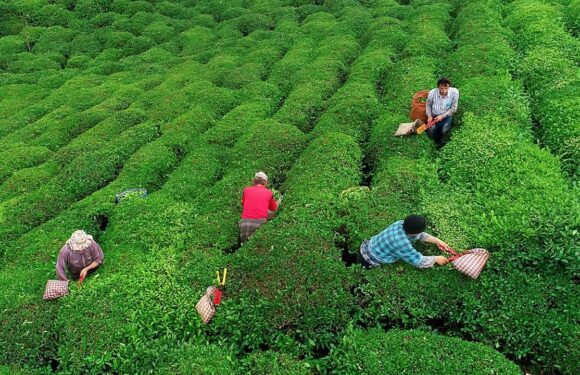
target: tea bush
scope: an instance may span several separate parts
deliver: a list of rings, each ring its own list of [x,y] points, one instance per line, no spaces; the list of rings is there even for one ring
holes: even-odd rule
[[[3,293],[0,299],[0,371],[19,373],[332,373],[408,371],[515,373],[515,368],[491,347],[518,362],[526,372],[576,373],[578,304],[576,295],[578,206],[574,185],[575,124],[570,120],[575,106],[577,41],[565,29],[573,33],[575,1],[528,2],[424,0],[240,1],[17,0],[0,6],[0,146],[3,165],[0,169],[0,283]],[[486,246],[493,254],[479,279],[470,281],[449,266],[424,271],[402,264],[366,271],[350,263],[361,242],[409,213],[426,214],[429,230],[454,246]],[[448,75],[462,92],[452,142],[437,154],[426,136],[394,138],[398,123],[407,121],[410,97],[415,91],[433,87],[438,75]],[[76,228],[92,234],[105,250],[106,262],[78,288],[73,282],[70,295],[57,301],[39,302],[46,279],[54,279],[54,262],[59,249]],[[241,247],[237,242],[241,192],[258,169],[270,175],[270,184],[286,197],[278,214]],[[230,275],[225,297],[211,325],[201,325],[194,305],[226,264]],[[133,187],[147,188],[149,196],[114,202],[115,194]],[[418,246],[426,255],[440,254],[433,246]],[[535,145],[535,136],[561,160]]]
[[[515,1],[509,8],[508,25],[514,32],[513,41],[525,58],[516,71],[521,76],[532,99],[532,107],[535,119],[540,122],[539,133],[541,139],[554,153],[563,157],[563,165],[570,178],[575,181],[579,175],[578,150],[577,146],[580,141],[580,126],[573,121],[567,105],[574,105],[575,95],[571,94],[578,86],[578,61],[577,56],[580,49],[580,43],[566,32],[559,13],[554,6],[540,2],[527,2]],[[565,110],[555,112],[553,105],[554,101],[567,103],[560,106]]]
[[[34,166],[46,161],[53,153],[45,147],[23,147],[21,148],[16,148],[9,151],[0,152],[0,157],[3,161],[2,167],[0,165],[0,183],[4,182],[14,172],[20,169]]]
[[[570,277],[577,272],[576,251],[574,245],[575,229],[578,225],[575,213],[578,202],[561,176],[559,161],[530,141],[529,126],[524,121],[528,111],[522,94],[517,92],[516,84],[511,90],[513,109],[503,108],[503,103],[488,105],[484,99],[485,91],[471,93],[474,100],[467,104],[471,113],[464,116],[461,127],[440,158],[440,176],[446,184],[436,189],[427,187],[424,193],[426,208],[438,231],[446,236],[452,246],[467,247],[485,247],[493,251],[492,257],[498,258],[490,270],[490,276],[482,279],[477,299],[465,294],[458,305],[488,303],[490,307],[471,307],[489,313],[486,318],[465,312],[465,319],[458,319],[458,324],[469,322],[470,328],[463,326],[461,331],[484,342],[492,343],[504,353],[528,363],[558,367],[573,374],[575,365],[553,355],[548,342],[557,342],[562,350],[573,350],[573,334],[564,333],[572,320],[566,312],[579,302],[569,297]],[[529,295],[534,295],[535,311],[545,311],[552,323],[536,322],[523,312],[529,307]],[[485,87],[484,80],[466,71],[462,81],[467,88]],[[551,296],[546,295],[544,285],[558,285],[557,293],[563,305],[549,307]],[[482,21],[479,35],[469,22],[469,35],[474,36],[475,45],[485,32],[495,33]],[[522,280],[535,268],[537,276],[525,284]],[[510,295],[503,305],[498,304],[499,295]],[[477,13],[471,13],[468,5],[463,11],[477,19]],[[524,286],[526,291],[508,292]],[[442,310],[430,316],[446,315]],[[488,81],[499,80],[494,76],[489,76]],[[508,43],[504,38],[497,42]],[[470,40],[465,36],[463,44]],[[554,328],[546,330],[546,324]],[[524,331],[517,331],[516,325]]]
[[[386,332],[376,329],[366,331],[358,330],[352,330],[345,335],[340,345],[331,352],[333,373],[368,373],[399,374],[406,371],[419,373],[496,374],[520,374],[519,368],[494,350],[483,345],[464,341],[456,338],[449,338],[431,333],[414,330],[393,330]]]
[[[343,189],[358,183],[361,152],[353,138],[340,133],[327,133],[313,141],[292,167],[284,184],[287,192],[280,217],[257,232],[251,240],[236,252],[231,272],[237,276],[231,282],[232,294],[224,304],[220,315],[215,317],[215,325],[211,328],[216,340],[226,340],[236,352],[251,351],[262,347],[283,349],[295,353],[316,350],[327,351],[334,339],[334,335],[344,327],[349,318],[349,309],[354,307],[353,298],[348,291],[351,285],[351,278],[338,258],[333,239],[337,223],[332,202]],[[337,162],[342,168],[336,168]]]

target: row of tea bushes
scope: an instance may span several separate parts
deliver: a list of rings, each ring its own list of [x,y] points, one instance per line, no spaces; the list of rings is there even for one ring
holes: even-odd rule
[[[330,353],[332,373],[402,374],[408,371],[413,373],[480,374],[520,374],[521,370],[513,363],[507,360],[503,356],[493,349],[477,343],[468,342],[455,338],[436,335],[432,333],[415,330],[392,330],[387,332],[377,329],[371,329],[366,331],[353,329],[346,334],[339,345]]]
[[[432,87],[441,68],[439,60],[435,60],[436,53],[427,49],[422,52],[415,50],[411,56],[397,61],[384,79],[384,87],[387,111],[372,128],[367,157],[373,171],[371,191],[360,196],[347,196],[348,241],[352,253],[358,251],[361,242],[380,231],[393,222],[411,213],[423,213],[422,207],[425,197],[421,192],[428,187],[431,192],[440,188],[433,156],[431,142],[425,135],[400,138],[392,136],[399,122],[405,122],[411,96],[416,91]],[[381,326],[387,329],[394,327],[406,328],[421,327],[446,332],[453,323],[451,317],[455,312],[455,303],[450,303],[450,294],[443,292],[451,286],[462,282],[461,275],[447,268],[438,268],[430,270],[419,270],[404,264],[396,264],[378,270],[366,271],[359,278],[355,293],[359,307],[355,316],[358,322],[364,326]],[[376,330],[371,332],[354,332],[346,336],[343,343],[331,352],[332,367],[336,368],[337,372],[353,370],[358,363],[358,371],[381,372],[390,373],[399,372],[399,366],[409,360],[396,357],[391,360],[386,352],[382,357],[379,363],[369,351],[376,352],[377,343],[382,342],[388,349],[391,338],[394,346],[403,345],[409,340],[409,345],[419,342],[427,348],[432,346],[439,347],[446,342],[454,342],[453,347],[474,345],[454,339],[416,332],[396,331],[384,333]],[[391,29],[398,36],[392,44],[406,44],[407,38],[412,38],[419,43],[427,43],[431,35],[437,36],[434,44],[449,45],[450,41],[445,31],[452,9],[448,3],[440,2],[436,4],[417,7],[406,17],[399,30]],[[445,361],[451,372],[453,367],[464,369],[467,362],[473,365],[472,372],[483,372],[490,368],[472,357],[469,352],[465,352],[452,361]],[[416,34],[410,26],[427,16],[437,17],[439,28],[426,35]],[[485,362],[495,361],[497,367],[515,372],[517,368],[489,348],[481,348],[491,355]],[[415,366],[417,372],[433,372],[420,364],[429,365],[432,361],[417,360],[417,364],[409,364],[407,368]],[[438,250],[426,246],[419,249],[429,255],[438,255]],[[361,349],[360,359],[354,360],[351,355]],[[438,224],[429,219],[431,229]],[[402,349],[386,350],[393,353]],[[413,352],[421,350],[419,345]]]
[[[580,125],[575,119],[575,112],[580,104],[577,94],[580,88],[578,57],[580,53],[580,42],[566,32],[560,13],[555,6],[539,1],[514,1],[508,8],[509,13],[506,22],[513,32],[513,42],[523,56],[523,61],[514,69],[524,82],[527,91],[530,95],[533,117],[539,124],[539,136],[544,145],[561,157],[563,167],[572,180],[578,180],[580,164]]]
[[[367,138],[368,126],[378,114],[376,92],[365,90],[364,100],[349,96],[346,87],[367,89],[366,85],[373,87],[375,82],[392,63],[387,59],[375,74],[370,73],[366,76],[361,73],[361,66],[377,51],[372,48],[364,52],[352,63],[352,70],[358,73],[348,79],[344,86],[328,102],[328,110],[321,116],[312,133],[315,138],[292,167],[284,184],[285,195],[284,204],[279,218],[260,229],[248,243],[235,253],[232,263],[232,289],[234,293],[224,304],[211,329],[213,339],[243,355],[258,350],[268,349],[294,358],[306,356],[310,361],[325,354],[336,342],[336,337],[346,326],[356,308],[354,296],[351,292],[355,286],[353,276],[340,260],[340,252],[336,242],[336,232],[342,221],[338,214],[341,193],[346,189],[359,184],[361,179],[362,150],[358,142]],[[341,116],[340,107],[348,107],[353,115]],[[329,124],[334,121],[339,131],[331,131]],[[252,354],[246,359],[252,362]]]
[[[74,229],[81,228],[94,235],[105,250],[107,261],[103,268],[106,273],[118,266],[120,270],[115,280],[91,278],[91,283],[84,288],[90,296],[99,289],[99,281],[116,283],[115,291],[120,279],[130,276],[132,269],[144,271],[144,261],[142,257],[146,252],[146,247],[132,247],[128,239],[140,233],[118,224],[117,215],[135,202],[123,202],[117,209],[114,204],[115,193],[131,187],[144,187],[151,191],[159,189],[189,150],[200,150],[191,141],[214,123],[207,108],[192,109],[171,122],[160,127],[163,134],[155,141],[148,144],[135,153],[124,165],[120,174],[112,183],[72,207],[54,219],[29,232],[14,243],[12,247],[20,252],[11,251],[0,277],[15,288],[2,302],[4,311],[13,311],[13,319],[4,321],[1,340],[4,348],[13,348],[4,354],[3,362],[29,363],[37,367],[57,358],[57,343],[52,336],[68,327],[63,323],[58,327],[53,324],[59,310],[60,302],[39,305],[35,303],[46,279],[54,277],[54,260],[61,245]],[[85,362],[93,364],[98,372],[107,366],[100,361],[102,357],[86,358],[81,354],[82,358],[72,355],[70,361],[81,361],[70,366],[72,372]],[[119,325],[112,325],[110,332],[103,327],[98,331],[113,341]],[[138,288],[142,275],[135,270],[133,282],[124,284],[129,288]],[[86,317],[88,310],[78,309],[77,299],[71,296],[70,306]],[[22,327],[16,323],[26,316],[35,324],[30,327]],[[104,292],[100,291],[100,299],[94,302],[110,303]],[[208,160],[208,154],[201,156],[199,164],[204,165]],[[85,350],[81,340],[72,339],[74,346],[81,342],[80,349]],[[214,109],[214,117],[221,110],[222,106],[217,104]],[[90,341],[88,347],[99,348],[98,342]],[[132,222],[139,224],[138,216],[133,212]],[[70,314],[63,313],[63,322],[69,321]],[[158,237],[163,227],[159,226],[153,235]],[[147,225],[142,225],[141,232],[151,230]],[[94,310],[105,313],[109,310],[105,307]],[[155,201],[155,193],[145,201]],[[26,335],[19,332],[24,328],[28,329]],[[92,324],[85,324],[86,328],[92,329]],[[190,175],[186,168],[182,173]],[[63,340],[63,348],[69,341]],[[27,270],[21,267],[28,263]],[[228,95],[222,95],[227,102]],[[90,335],[84,337],[90,340]]]
[[[292,76],[293,85],[283,105],[275,115],[275,119],[294,125],[303,131],[308,132],[312,129],[320,114],[327,100],[343,83],[348,67],[360,52],[359,45],[351,30],[343,28],[344,20],[336,20],[333,14],[320,12],[307,17],[300,29],[301,37],[297,42],[304,44],[305,51],[293,50],[293,56],[296,60],[295,71]],[[325,27],[324,32],[312,33],[310,28]],[[280,67],[275,66],[274,73],[283,71],[284,66]],[[302,56],[308,56],[307,60],[300,60]],[[316,51],[313,55],[309,55],[309,51]],[[282,79],[287,80],[287,76],[281,76]],[[326,37],[320,40],[321,35]]]
[[[141,255],[157,249],[165,249],[168,244],[177,244],[180,269],[185,263],[188,270],[199,269],[198,273],[188,273],[176,275],[181,278],[185,295],[189,302],[195,302],[192,291],[197,295],[212,280],[213,272],[208,272],[208,268],[214,269],[224,264],[223,255],[214,249],[212,257],[209,252],[213,246],[220,248],[231,246],[237,235],[237,231],[230,232],[228,223],[236,221],[240,189],[254,172],[267,166],[281,174],[292,159],[292,153],[300,150],[299,144],[307,139],[295,128],[271,122],[260,122],[252,119],[252,113],[246,113],[240,110],[237,115],[247,117],[247,127],[239,133],[239,139],[232,139],[234,146],[230,152],[220,145],[211,145],[204,142],[205,133],[199,141],[191,144],[187,155],[179,167],[172,173],[167,182],[159,192],[146,199],[123,203],[109,219],[109,224],[102,236],[102,246],[113,252],[108,258],[110,265],[103,269],[115,275],[124,275],[131,280],[126,285],[127,289],[117,292],[128,294],[142,280],[138,270],[146,266]],[[157,358],[150,357],[151,347],[165,344],[168,340],[178,346],[182,340],[188,340],[200,321],[191,316],[192,306],[184,304],[184,310],[175,313],[188,325],[186,330],[174,320],[166,320],[172,331],[181,338],[174,340],[169,334],[144,346],[131,327],[113,335],[106,332],[118,332],[118,325],[114,324],[104,330],[103,335],[97,346],[88,341],[77,349],[76,339],[59,343],[59,351],[73,354],[65,367],[73,369],[82,369],[89,363],[102,370],[111,366],[131,372],[135,370],[135,366],[147,366],[141,360],[158,367]],[[276,89],[267,84],[254,84],[245,89],[241,96],[257,103],[263,103],[266,109],[272,108],[277,97]],[[110,312],[104,309],[104,314],[114,321],[134,314],[135,302],[131,299],[117,302],[124,308]],[[186,251],[196,244],[214,241],[220,235],[226,244],[214,243],[206,250]],[[150,319],[158,315],[158,311],[150,310],[151,314],[143,314],[143,319],[136,323],[143,326],[140,330],[152,328]],[[62,329],[70,331],[72,336],[85,337],[83,331],[63,320]],[[256,144],[265,144],[265,149],[256,162],[261,164],[241,163],[254,157]],[[212,130],[224,127],[230,130],[234,116],[228,119],[229,114],[215,124]],[[115,347],[113,359],[99,356],[101,347]],[[188,184],[189,194],[180,191],[181,196],[173,197],[177,184]],[[162,301],[160,308],[166,309],[173,297],[170,292],[166,297],[156,299]],[[101,289],[102,299],[93,303],[100,304],[119,297],[106,298],[105,291]],[[207,236],[192,236],[188,229],[194,227],[198,233],[208,232]],[[128,349],[123,349],[116,340],[120,333]],[[188,123],[180,121],[165,128],[176,129]],[[155,294],[156,284],[142,292]],[[82,348],[90,348],[95,355],[87,356]],[[216,219],[199,218],[207,212]],[[209,265],[209,256],[216,261]],[[118,283],[117,279],[104,281]],[[220,131],[215,130],[213,140]],[[242,103],[233,113],[247,103]],[[276,173],[272,173],[273,180],[277,178]],[[244,125],[244,118],[237,117]],[[216,178],[220,181],[212,187]],[[270,139],[263,139],[267,133]]]
[[[461,84],[467,88],[465,110],[472,114],[463,121],[477,127],[468,131],[461,130],[461,137],[475,138],[482,137],[480,142],[464,142],[462,138],[450,145],[449,151],[442,154],[441,176],[451,190],[469,200],[475,199],[477,211],[482,210],[479,214],[475,213],[462,220],[461,228],[454,226],[455,230],[449,233],[459,234],[454,240],[462,247],[476,244],[493,249],[499,242],[503,251],[511,252],[515,249],[527,248],[528,257],[533,255],[564,260],[568,257],[551,253],[558,248],[570,248],[572,238],[554,233],[554,227],[567,232],[577,224],[574,213],[578,203],[560,175],[559,162],[548,153],[539,149],[532,143],[529,123],[524,120],[530,116],[518,82],[506,82],[504,74],[487,76],[486,80],[478,73],[473,73],[467,68],[465,74],[456,73]],[[484,38],[493,38],[493,44],[502,50],[508,42],[499,24],[499,9],[480,3],[465,7],[463,14],[472,15],[458,26],[458,39],[464,44],[481,45]],[[497,88],[510,92],[511,100],[505,101],[505,108],[493,98],[488,98],[488,91],[483,89],[490,80],[503,83]],[[475,17],[480,13],[498,18],[497,26],[491,30],[483,32],[487,25],[483,17]],[[488,57],[495,64],[494,54],[481,50],[478,57],[481,63]],[[463,53],[472,55],[474,51],[460,49],[454,54],[459,55],[455,60],[460,60]],[[469,220],[484,220],[485,225],[469,223]],[[498,135],[482,136],[482,131],[493,133],[497,131]],[[479,33],[472,31],[478,19]],[[460,145],[469,149],[468,153],[459,150]],[[448,214],[442,221],[450,222]],[[510,205],[503,203],[502,199],[509,200]],[[499,173],[510,169],[513,173]],[[482,157],[487,162],[476,162]],[[539,244],[538,238],[544,239]],[[462,36],[465,27],[467,32]]]
[[[0,124],[0,136],[4,137],[14,131],[33,123],[66,103],[70,107],[74,106],[75,109],[80,110],[87,109],[105,99],[106,96],[95,93],[91,95],[104,81],[104,77],[92,75],[73,78],[57,89],[53,90],[50,95],[43,97],[40,101],[32,103],[16,112],[11,116],[2,120]],[[80,91],[90,95],[82,96],[78,98],[73,94],[78,94]]]
[[[233,256],[231,270],[231,293],[210,329],[214,340],[240,354],[266,348],[283,351],[293,356],[304,355],[312,356],[314,351],[326,351],[335,340],[335,336],[348,323],[354,304],[353,296],[349,292],[353,280],[339,259],[339,252],[334,243],[334,231],[338,226],[335,203],[341,191],[360,182],[360,165],[362,154],[359,146],[353,138],[342,133],[328,132],[315,139],[301,155],[290,171],[284,186],[286,193],[280,217],[260,229],[248,243],[243,245]]]
[[[564,373],[575,373],[576,364],[560,353],[577,351],[574,335],[576,317],[570,311],[578,311],[578,299],[573,297],[573,276],[578,270],[575,230],[578,226],[578,201],[560,173],[560,165],[557,159],[534,144],[531,138],[528,110],[519,83],[509,81],[509,60],[502,63],[496,59],[495,48],[502,54],[509,50],[507,32],[501,25],[501,3],[497,1],[478,1],[463,5],[459,9],[456,30],[459,47],[450,57],[450,61],[478,61],[480,66],[492,65],[484,77],[468,64],[455,69],[453,73],[462,88],[464,114],[461,125],[439,159],[439,173],[442,183],[425,186],[422,197],[425,209],[440,234],[454,248],[484,247],[492,251],[492,258],[478,281],[463,284],[462,288],[453,292],[452,301],[439,301],[439,307],[422,314],[440,317],[443,312],[449,330],[458,331],[469,338],[492,345],[505,354],[527,365],[558,369]],[[490,90],[490,82],[501,82],[494,90]],[[489,95],[496,90],[505,90],[497,95]],[[496,100],[507,96],[511,100]]]
[[[0,184],[4,182],[8,178],[16,171],[25,168],[31,167],[45,162],[52,154],[51,150],[45,147],[20,147],[0,152],[0,160],[3,160],[3,164],[0,167]]]

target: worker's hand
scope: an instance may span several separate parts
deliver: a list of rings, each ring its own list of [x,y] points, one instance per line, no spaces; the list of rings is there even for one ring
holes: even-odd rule
[[[435,261],[438,265],[442,266],[448,264],[449,262],[447,258],[443,256],[436,256]]]
[[[431,117],[426,118],[428,119],[428,123],[432,122],[433,118]]]
[[[80,273],[80,279],[84,279],[86,276],[88,272],[88,268],[84,268]]]
[[[438,122],[444,119],[445,116],[441,115],[440,115],[436,117],[435,116],[435,121]]]
[[[280,195],[280,196],[277,201],[277,205],[280,205],[281,204],[283,199],[283,195]]]
[[[451,250],[450,246],[446,243],[440,240],[439,241],[437,244],[438,248],[444,251],[448,251]]]

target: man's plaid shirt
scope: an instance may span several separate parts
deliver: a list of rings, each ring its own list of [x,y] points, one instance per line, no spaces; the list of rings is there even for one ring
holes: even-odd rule
[[[425,239],[426,233],[423,232],[413,236],[407,234],[403,228],[403,219],[394,223],[381,232],[370,239],[368,250],[368,254],[372,261],[380,264],[393,263],[399,260],[402,260],[415,266],[419,266],[424,256],[413,247],[412,242]]]

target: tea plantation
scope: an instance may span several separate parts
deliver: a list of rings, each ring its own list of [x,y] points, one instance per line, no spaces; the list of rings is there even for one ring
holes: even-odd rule
[[[580,108],[580,0],[149,0],[3,0],[0,9],[0,374],[523,374],[580,374],[580,124],[577,113]],[[430,232],[458,249],[485,247],[492,255],[480,277],[472,281],[448,265],[423,271],[400,262],[368,271],[348,261],[363,241],[412,212],[427,216]],[[462,93],[450,143],[439,152],[426,135],[394,138],[398,123],[407,122],[412,93],[433,87],[440,76],[447,76]],[[77,228],[92,234],[104,250],[106,262],[79,287],[72,282],[70,295],[54,301],[41,300],[47,280],[56,278],[54,265],[61,246]],[[271,186],[285,194],[279,215],[239,248],[240,193],[259,169],[269,174]],[[210,325],[203,325],[194,306],[222,268],[229,267],[224,299]],[[130,197],[115,205],[115,194],[131,188],[147,188],[147,198]],[[420,248],[427,255],[441,254],[434,245]]]

